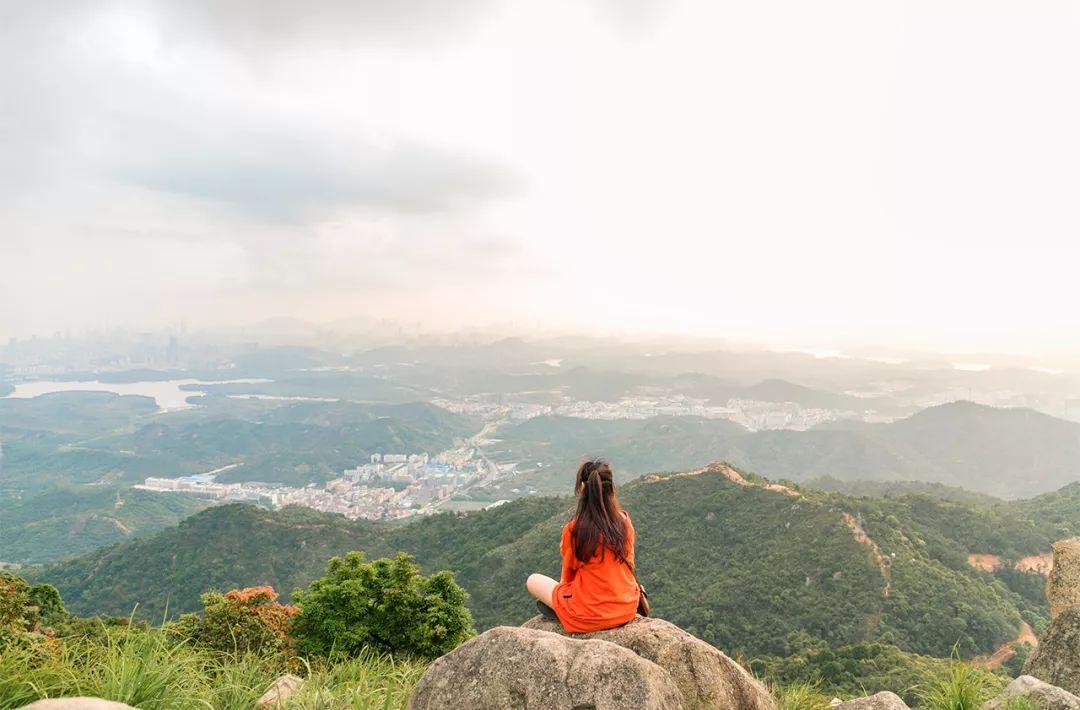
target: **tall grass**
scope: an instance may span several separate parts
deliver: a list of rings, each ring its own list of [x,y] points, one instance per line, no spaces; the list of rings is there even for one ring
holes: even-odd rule
[[[281,658],[216,653],[196,649],[157,631],[109,630],[104,639],[68,639],[57,654],[42,661],[16,649],[0,653],[0,710],[14,709],[42,698],[84,695],[122,702],[146,710],[164,710],[200,708],[215,710],[249,710],[281,671]],[[301,693],[287,705],[293,710],[339,709],[385,710],[405,707],[408,696],[425,667],[424,663],[396,660],[386,656],[372,654],[334,664],[319,662],[303,666],[299,672],[307,678]]]
[[[819,691],[815,685],[803,683],[794,685],[774,687],[770,689],[777,701],[778,710],[829,710],[829,699]]]
[[[946,673],[930,682],[918,691],[918,708],[928,710],[977,710],[1000,690],[1002,685],[1001,680],[989,673],[970,664],[956,660]]]
[[[376,654],[365,654],[358,658],[333,664],[321,664],[311,667],[303,691],[297,698],[294,707],[305,710],[340,709],[362,710],[392,708],[404,708],[409,694],[426,667],[423,663],[396,660],[389,657]]]

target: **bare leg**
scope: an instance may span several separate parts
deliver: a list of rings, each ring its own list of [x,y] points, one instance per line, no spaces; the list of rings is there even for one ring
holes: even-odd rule
[[[553,600],[554,590],[558,583],[557,581],[545,575],[534,573],[529,576],[526,581],[526,587],[529,593],[544,604],[554,608]]]

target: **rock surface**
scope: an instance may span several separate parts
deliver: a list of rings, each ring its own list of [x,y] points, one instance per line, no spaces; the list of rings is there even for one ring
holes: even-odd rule
[[[284,707],[286,701],[297,693],[303,687],[303,679],[293,674],[286,674],[276,679],[256,703],[256,708],[275,708]]]
[[[95,698],[85,697],[71,697],[69,698],[61,698],[40,700],[28,705],[23,706],[22,710],[136,710],[132,706],[122,703]]]
[[[853,699],[842,703],[836,706],[837,710],[910,710],[908,705],[897,695],[891,692],[885,691],[871,696]]]
[[[615,644],[597,640],[578,641],[545,631],[512,627],[496,627],[470,640],[433,662],[421,678],[409,699],[408,710],[442,710],[446,708],[467,708],[471,710],[572,710],[583,708],[594,710],[678,710],[683,707],[678,687],[668,673],[658,666]]]
[[[1053,543],[1053,565],[1046,584],[1046,595],[1050,610],[1051,620],[1056,619],[1059,614],[1069,607],[1080,605],[1080,538],[1072,538]]]
[[[999,696],[984,705],[984,710],[1007,710],[1009,701],[1018,697],[1025,697],[1031,700],[1034,706],[1039,710],[1080,710],[1080,698],[1059,687],[1051,685],[1029,675],[1022,675],[1012,681]]]
[[[1049,625],[1038,646],[1031,654],[1024,666],[1024,674],[1032,676],[1051,685],[1060,687],[1075,695],[1080,695],[1080,607],[1073,606],[1065,609]]]
[[[525,623],[523,627],[555,633],[578,640],[598,640],[616,644],[661,667],[669,673],[679,688],[684,710],[703,710],[707,708],[724,708],[728,710],[774,710],[776,705],[767,689],[738,664],[720,651],[667,621],[655,618],[638,617],[624,626],[592,633],[568,635],[557,621],[553,621],[537,616]]]

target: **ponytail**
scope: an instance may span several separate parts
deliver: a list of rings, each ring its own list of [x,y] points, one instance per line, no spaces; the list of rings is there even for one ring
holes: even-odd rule
[[[598,459],[584,462],[578,469],[575,489],[578,494],[577,509],[574,516],[573,539],[575,555],[579,561],[586,562],[598,554],[602,557],[608,548],[619,557],[625,557],[627,537],[626,522],[616,497],[611,466],[605,461]]]

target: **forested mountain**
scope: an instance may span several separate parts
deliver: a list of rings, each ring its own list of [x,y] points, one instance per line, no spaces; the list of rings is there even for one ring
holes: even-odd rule
[[[332,479],[378,452],[437,452],[453,447],[456,439],[473,435],[483,426],[478,421],[420,401],[406,404],[269,400],[212,395],[198,398],[200,407],[162,413],[151,397],[88,391],[55,393],[31,398],[0,398],[0,432],[3,436],[0,476],[0,563],[35,563],[52,561],[160,530],[207,506],[207,501],[173,494],[156,494],[131,488],[150,476],[170,477],[213,470],[231,464],[240,464],[218,474],[218,482],[253,481],[276,482],[299,487]]]
[[[163,528],[174,526],[186,517],[209,506],[212,502],[202,498],[161,493],[127,487],[107,486],[78,487],[62,484],[6,502],[0,522],[3,560],[11,562],[38,563],[75,556],[103,546],[115,544],[139,535],[149,535]]]
[[[913,495],[874,499],[768,485],[720,465],[686,474],[648,476],[623,487],[621,497],[638,531],[638,566],[658,613],[730,652],[784,656],[821,640],[833,646],[880,640],[910,651],[947,657],[955,643],[964,655],[986,652],[1017,636],[1022,618],[1038,628],[1045,618],[1036,578],[1003,569],[997,577],[969,566],[968,553],[989,553],[1012,559],[1046,551],[1053,540],[1080,528],[1080,507],[1047,496],[1034,501],[985,507]],[[518,501],[469,515],[441,514],[405,526],[352,521],[299,508],[272,512],[248,506],[230,505],[207,510],[156,536],[97,551],[38,572],[36,578],[58,585],[70,608],[77,613],[129,614],[135,605],[149,617],[192,610],[205,589],[269,584],[286,593],[322,572],[327,558],[357,548],[376,558],[402,549],[415,555],[425,570],[451,569],[471,595],[470,605],[480,627],[519,622],[535,613],[521,585],[530,571],[558,574],[558,534],[573,504],[569,497]],[[1052,522],[1040,513],[1057,505],[1059,513]]]
[[[770,476],[798,481],[822,477],[868,481],[920,481],[940,483],[1007,498],[1023,498],[1051,491],[1080,479],[1080,425],[1026,409],[995,408],[967,402],[956,402],[926,409],[907,418],[881,425],[844,420],[807,431],[777,430],[750,432],[729,422],[682,417],[677,423],[663,416],[636,422],[564,419],[542,416],[499,432],[502,449],[518,452],[524,451],[564,471],[570,458],[589,451],[605,452],[625,471],[674,470],[704,461],[724,459],[749,470],[768,472]],[[551,474],[537,473],[530,479],[542,482],[549,491]],[[548,452],[567,452],[564,456],[543,458]],[[661,455],[672,452],[666,464]]]

